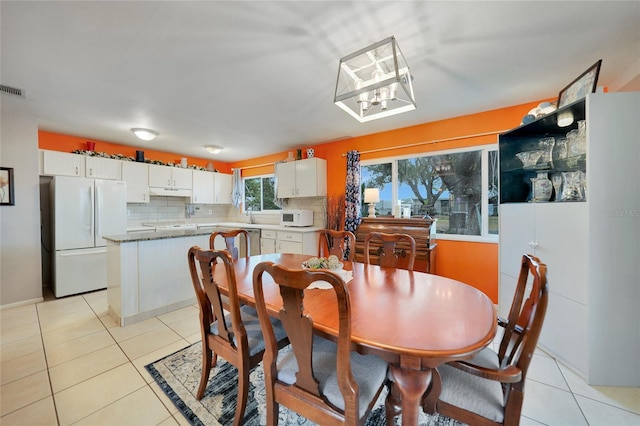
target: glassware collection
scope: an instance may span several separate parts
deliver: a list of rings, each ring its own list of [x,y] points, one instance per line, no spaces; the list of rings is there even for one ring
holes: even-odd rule
[[[537,170],[537,176],[531,179],[531,191],[530,202],[567,201],[586,201],[586,175],[584,171],[579,169],[578,164],[586,155],[586,127],[584,119],[577,122],[578,128],[568,132],[565,137],[561,136],[541,138],[538,142],[536,149],[520,152],[515,155],[522,164],[524,170]]]

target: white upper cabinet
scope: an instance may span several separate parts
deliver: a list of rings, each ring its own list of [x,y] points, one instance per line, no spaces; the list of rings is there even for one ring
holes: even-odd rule
[[[149,166],[149,186],[152,187],[179,189],[192,189],[192,170],[188,169],[151,164]]]
[[[85,159],[85,177],[100,179],[121,180],[121,169],[123,161],[114,159],[98,157],[86,156]]]
[[[122,180],[127,183],[127,203],[149,203],[149,183],[148,179],[149,171],[149,165],[141,162],[132,162],[122,161]]]
[[[214,204],[232,204],[232,174],[219,173],[217,172],[213,173],[214,177]]]
[[[276,164],[276,173],[278,189],[278,198],[313,197],[326,195],[326,160],[318,158],[312,158],[296,161]]]
[[[122,161],[108,158],[96,157],[58,151],[48,150],[41,150],[40,167],[40,174],[50,176],[66,176],[87,177],[100,179],[121,180],[121,165]]]
[[[58,151],[46,150],[41,150],[40,167],[40,175],[55,176],[55,175],[64,176],[72,176],[83,177],[85,174],[85,157],[82,155]]]
[[[191,201],[192,203],[205,204],[214,204],[214,173],[207,171],[193,170],[192,194]]]

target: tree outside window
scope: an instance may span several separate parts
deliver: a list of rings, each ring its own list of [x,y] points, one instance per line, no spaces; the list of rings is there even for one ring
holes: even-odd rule
[[[459,152],[446,153],[416,157],[365,165],[361,168],[363,187],[376,187],[380,189],[380,202],[376,206],[377,215],[391,215],[395,213],[394,204],[401,203],[403,207],[410,207],[411,217],[423,217],[427,215],[437,219],[437,233],[476,236],[498,233],[497,221],[498,187],[497,151],[484,148]],[[483,174],[483,154],[486,165]],[[483,215],[489,218],[483,221]]]
[[[244,178],[244,209],[246,212],[250,208],[252,212],[271,210],[280,210],[281,208],[276,203],[275,178],[272,176],[264,176],[260,177]]]

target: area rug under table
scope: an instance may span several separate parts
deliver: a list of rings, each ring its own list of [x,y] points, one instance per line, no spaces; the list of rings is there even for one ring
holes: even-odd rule
[[[237,391],[237,369],[220,357],[215,368],[211,372],[209,382],[203,398],[199,400],[195,398],[201,375],[201,341],[145,366],[148,371],[189,422],[194,425],[232,425],[236,407]],[[257,426],[266,424],[266,395],[264,384],[262,363],[250,373],[250,384],[244,420],[244,425]],[[281,406],[278,425],[312,426],[316,424]],[[451,419],[439,415],[430,416],[421,412],[419,422],[420,426],[460,426],[461,424]],[[366,426],[385,426],[384,393],[379,399],[367,420]],[[401,424],[398,417],[395,424]]]

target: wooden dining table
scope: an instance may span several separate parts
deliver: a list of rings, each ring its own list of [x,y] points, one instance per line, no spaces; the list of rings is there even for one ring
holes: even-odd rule
[[[352,271],[353,277],[347,284],[351,307],[351,338],[353,349],[362,354],[374,354],[389,362],[391,373],[402,397],[402,425],[417,425],[421,398],[431,382],[433,369],[449,361],[468,359],[492,342],[497,328],[496,311],[493,303],[485,294],[473,287],[455,280],[422,272],[391,268],[354,262],[344,262],[343,270]],[[303,262],[312,256],[295,254],[266,254],[237,259],[235,269],[239,300],[243,303],[255,306],[253,287],[253,269],[259,262],[268,261],[300,270]],[[312,317],[315,331],[322,336],[336,339],[338,332],[338,321],[335,292],[328,290],[307,288],[304,300],[306,313]],[[263,277],[266,306],[270,314],[277,317],[282,305],[278,287],[266,273]],[[226,283],[223,268],[215,268],[215,280],[224,290]]]

